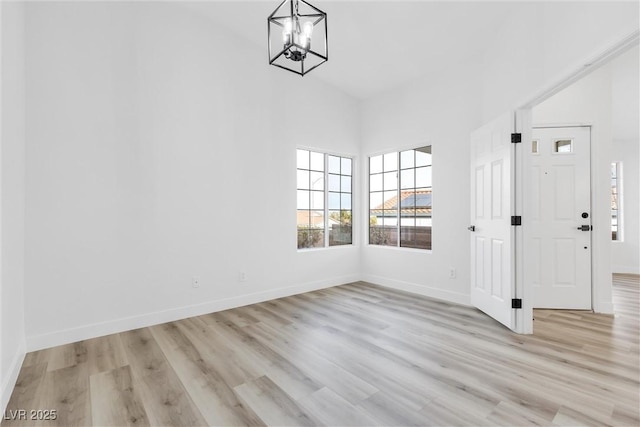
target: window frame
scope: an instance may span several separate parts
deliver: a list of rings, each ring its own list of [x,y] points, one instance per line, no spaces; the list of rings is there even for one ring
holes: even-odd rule
[[[300,209],[298,203],[298,191],[307,191],[307,190],[299,188],[298,177],[296,176],[296,216],[301,210],[311,212],[323,210],[323,242],[322,246],[297,247],[297,251],[304,252],[342,247],[355,247],[354,230],[354,225],[355,199],[354,195],[355,181],[356,156],[303,146],[296,146],[296,173],[301,170],[306,170],[307,172],[316,171],[311,169],[300,169],[298,163],[298,155],[299,151],[305,151],[309,153],[321,154],[323,157],[323,209],[312,209],[311,205],[306,209]],[[341,217],[343,211],[351,213],[351,239],[350,243],[336,244],[331,245],[331,240],[329,223],[331,213],[336,211],[329,208],[329,193],[337,193],[340,198],[340,207],[342,207],[342,194],[350,194],[350,209],[341,209],[337,210]],[[329,172],[329,157],[338,157],[340,160],[340,174]],[[340,191],[331,191],[329,188],[329,175],[337,175],[340,179],[339,185]],[[350,175],[343,174],[343,167],[342,162],[344,158],[350,160]],[[342,182],[343,177],[350,177],[350,191],[343,191]],[[296,220],[296,237],[298,237],[299,225]],[[308,191],[315,191],[309,188]]]
[[[367,156],[367,219],[366,223],[367,231],[367,246],[372,247],[389,248],[397,250],[419,251],[429,253],[433,252],[433,241],[431,240],[429,244],[429,248],[425,248],[403,245],[402,204],[402,193],[408,191],[412,191],[417,194],[417,190],[428,189],[431,195],[431,215],[429,218],[431,221],[430,229],[433,230],[433,159],[426,165],[420,166],[416,166],[415,159],[415,152],[426,148],[430,149],[428,155],[433,156],[433,143],[426,143],[407,147],[403,147],[388,151],[373,153]],[[396,184],[396,188],[389,191],[395,191],[397,203],[394,209],[389,211],[395,211],[396,241],[394,245],[373,243],[371,241],[371,224],[372,212],[371,201],[372,193],[383,193],[382,203],[384,204],[384,193],[390,190],[385,190],[384,181],[384,174],[393,172],[396,174],[395,180]],[[372,192],[371,179],[372,175],[371,166],[371,159],[380,156],[382,159],[382,170],[373,174],[382,176],[381,190]],[[417,186],[415,175],[417,169],[423,167],[429,168],[430,176],[430,181],[428,186]],[[414,181],[413,186],[404,188],[401,178],[402,170],[414,170]],[[402,152],[414,151],[414,162],[412,167],[403,167],[402,162]],[[386,171],[384,164],[385,155],[396,155],[395,170]],[[383,218],[386,211],[383,208]]]

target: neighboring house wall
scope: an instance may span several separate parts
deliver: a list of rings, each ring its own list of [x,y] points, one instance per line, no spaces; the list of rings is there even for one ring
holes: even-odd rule
[[[27,110],[30,123],[27,148],[27,338],[30,350],[342,283],[359,279],[360,257],[358,246],[298,252],[296,248],[296,145],[356,156],[359,151],[358,102],[310,76],[303,78],[268,65],[265,52],[177,3],[47,2],[27,4]],[[200,288],[191,288],[192,276],[199,276]],[[246,272],[246,282],[239,282],[240,271]]]
[[[0,129],[0,225],[0,385],[1,411],[5,408],[18,375],[25,352],[24,279],[25,183],[25,80],[24,53],[24,4],[1,1],[0,6],[1,49],[2,61],[0,91],[1,106]]]

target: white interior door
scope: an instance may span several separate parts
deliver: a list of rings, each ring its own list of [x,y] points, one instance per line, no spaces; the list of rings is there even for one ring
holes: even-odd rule
[[[525,226],[530,230],[527,243],[530,255],[527,260],[527,277],[532,283],[534,308],[580,309],[591,309],[591,242],[590,177],[590,127],[554,127],[550,128],[533,128],[533,140],[528,147],[524,146],[526,155],[530,156],[530,189]]]
[[[473,305],[511,329],[516,330],[516,316],[511,304],[515,294],[515,248],[514,241],[515,233],[511,224],[511,217],[514,211],[514,146],[511,142],[511,135],[514,130],[514,113],[508,113],[485,125],[471,134],[471,225],[470,229],[471,261],[471,285],[470,298]]]

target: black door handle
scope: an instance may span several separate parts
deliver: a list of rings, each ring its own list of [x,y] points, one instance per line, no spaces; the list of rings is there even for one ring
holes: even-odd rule
[[[468,230],[472,232],[475,232],[475,227],[476,226],[472,225],[468,227]]]
[[[578,230],[585,231],[589,231],[591,230],[591,226],[589,225],[584,225],[577,227]]]

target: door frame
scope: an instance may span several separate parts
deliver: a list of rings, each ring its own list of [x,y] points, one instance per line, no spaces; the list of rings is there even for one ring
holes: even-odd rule
[[[594,219],[593,215],[594,211],[593,198],[593,170],[594,166],[592,153],[593,149],[592,145],[593,135],[592,129],[593,125],[589,122],[579,123],[574,123],[559,122],[555,123],[538,123],[532,124],[531,129],[532,134],[534,128],[542,128],[546,129],[553,128],[580,127],[589,127],[589,190],[590,194],[589,205],[589,211],[591,215],[591,219],[590,223],[593,224]],[[595,240],[593,231],[590,231],[591,235],[590,243],[591,247],[589,263],[590,271],[591,310],[595,310],[596,291],[594,285],[594,246]],[[529,241],[531,237],[528,228],[528,216],[526,211],[523,216],[523,238],[526,252],[530,250],[525,243]],[[531,188],[531,182],[529,174],[524,174],[523,181],[523,194],[528,194],[527,190]],[[529,169],[531,165],[528,160],[530,157],[525,155],[526,151],[522,151],[524,171]],[[525,275],[524,279],[526,283],[531,283],[530,278]],[[530,284],[532,300],[534,290]],[[534,138],[531,133],[531,137],[525,141],[530,141]]]

